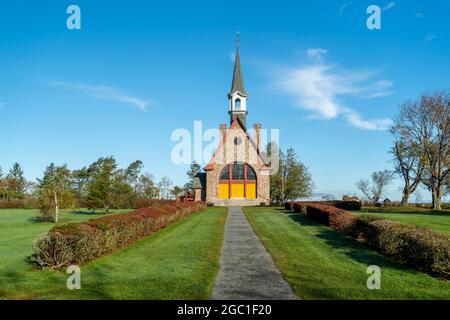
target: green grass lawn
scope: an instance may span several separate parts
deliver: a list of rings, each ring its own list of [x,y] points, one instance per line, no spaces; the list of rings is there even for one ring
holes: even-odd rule
[[[54,224],[35,222],[36,210],[0,210],[0,298],[37,299],[209,299],[219,266],[220,252],[226,215],[226,208],[210,208],[206,210],[192,215],[169,227],[126,248],[81,267],[81,290],[67,290],[66,285],[67,274],[61,271],[35,271],[27,259],[32,253],[32,243],[41,234],[49,230]],[[62,215],[62,223],[72,221],[81,221],[100,216],[102,214],[75,214],[64,211]]]
[[[427,227],[439,232],[450,234],[450,211],[446,210],[438,211],[434,211],[425,209],[409,208],[404,209],[400,208],[364,208],[359,212],[352,211],[353,214],[357,215],[368,214],[382,218],[409,224],[413,224],[418,226]]]
[[[263,208],[255,207],[246,207],[244,211],[253,228],[272,256],[276,264],[293,288],[296,294],[305,299],[450,299],[450,282],[444,282],[422,273],[396,263],[372,250],[365,245],[326,226],[318,224],[300,214],[295,214],[285,210],[268,207]],[[366,286],[368,275],[366,271],[369,265],[379,265],[382,273],[380,290],[369,290]]]

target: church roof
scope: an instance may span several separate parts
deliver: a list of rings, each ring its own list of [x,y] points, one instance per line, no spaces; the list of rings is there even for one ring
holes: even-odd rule
[[[231,91],[230,89],[229,96],[230,96],[236,92],[240,92],[243,96],[247,96],[248,95],[245,89],[242,72],[240,61],[240,58],[239,49],[238,47],[236,54],[234,70],[232,84]]]
[[[247,138],[250,142],[250,143],[255,150],[258,155],[260,160],[263,165],[262,169],[269,169],[269,167],[265,162],[262,156],[261,151],[259,147],[252,137],[251,137],[243,124],[240,120],[239,118],[235,118],[228,129],[227,130],[224,138],[223,136],[219,144],[209,162],[204,168],[205,171],[213,169],[216,161],[217,152],[222,149],[224,145],[224,141],[229,134],[232,129],[236,127],[238,127],[245,132],[246,139]]]
[[[196,175],[193,180],[193,189],[204,189],[206,186],[206,173],[202,172]]]

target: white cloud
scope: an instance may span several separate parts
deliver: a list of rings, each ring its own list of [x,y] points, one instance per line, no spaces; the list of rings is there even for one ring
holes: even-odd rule
[[[417,18],[423,18],[424,16],[424,14],[420,12],[419,11],[416,15]]]
[[[105,100],[115,101],[124,103],[136,107],[142,111],[146,111],[151,102],[147,100],[147,101],[137,97],[131,96],[125,93],[120,89],[115,87],[102,85],[89,85],[76,83],[60,82],[54,82],[53,85],[69,90],[81,92],[89,96]]]
[[[345,9],[353,3],[351,2],[345,2],[347,3],[343,3],[340,7],[338,11],[339,15],[342,15],[343,14]]]
[[[386,130],[388,129],[392,126],[393,122],[391,119],[370,119],[366,120],[362,119],[360,115],[352,110],[347,108],[344,112],[345,117],[350,124],[358,128],[366,130]]]
[[[386,11],[391,9],[395,7],[396,5],[396,3],[394,2],[390,2],[386,4],[382,9],[384,11]]]
[[[426,43],[427,42],[430,42],[437,38],[437,36],[432,34],[428,34],[425,38]]]
[[[319,48],[311,48],[307,50],[307,54],[309,58],[316,59],[320,60],[328,51],[327,49]]]
[[[301,108],[312,111],[312,116],[317,118],[328,119],[332,119],[342,115],[349,124],[362,129],[371,130],[386,130],[393,122],[389,119],[375,119],[363,120],[359,114],[341,102],[341,98],[344,96],[363,99],[371,99],[390,95],[393,83],[389,80],[382,80],[374,81],[373,79],[376,73],[372,71],[338,71],[336,67],[323,64],[315,64],[292,68],[279,73],[279,77],[277,80],[277,86],[279,90],[292,96],[295,104]]]

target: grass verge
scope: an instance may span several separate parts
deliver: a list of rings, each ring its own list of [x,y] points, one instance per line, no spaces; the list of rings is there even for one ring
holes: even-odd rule
[[[35,212],[24,210],[0,210],[0,297],[16,299],[209,299],[219,267],[220,252],[226,215],[226,208],[208,208],[207,210],[194,214],[167,228],[126,248],[81,267],[81,290],[67,290],[66,285],[67,274],[51,270],[35,271],[27,259],[32,253],[31,244],[38,235],[49,230],[54,225],[47,223],[38,223],[31,220]],[[64,212],[62,221],[83,221],[95,216],[89,215],[81,216]]]
[[[310,220],[303,215],[290,212],[280,208],[264,207],[246,207],[244,211],[253,228],[264,244],[287,281],[291,284],[295,293],[305,299],[450,299],[450,283],[438,280],[426,274],[414,270],[394,262],[372,250],[364,244],[344,235],[326,226],[318,224]],[[381,290],[369,290],[366,285],[368,277],[367,266],[376,265],[381,268]]]
[[[353,211],[350,213],[357,215],[370,215],[379,217],[386,219],[403,223],[411,224],[423,227],[427,227],[436,231],[448,234],[450,234],[450,211],[446,211],[418,210],[413,208],[409,209],[390,208],[390,210],[373,208],[365,208],[361,211]]]

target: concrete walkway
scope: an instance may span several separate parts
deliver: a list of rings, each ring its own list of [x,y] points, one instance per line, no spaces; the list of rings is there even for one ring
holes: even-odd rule
[[[271,257],[253,230],[243,213],[241,207],[229,207],[228,216],[225,227],[224,243],[221,255],[221,268],[218,275],[212,295],[212,299],[218,300],[245,299],[262,299],[267,300],[274,299],[278,300],[297,299],[288,283],[283,278],[281,273],[275,265]]]

